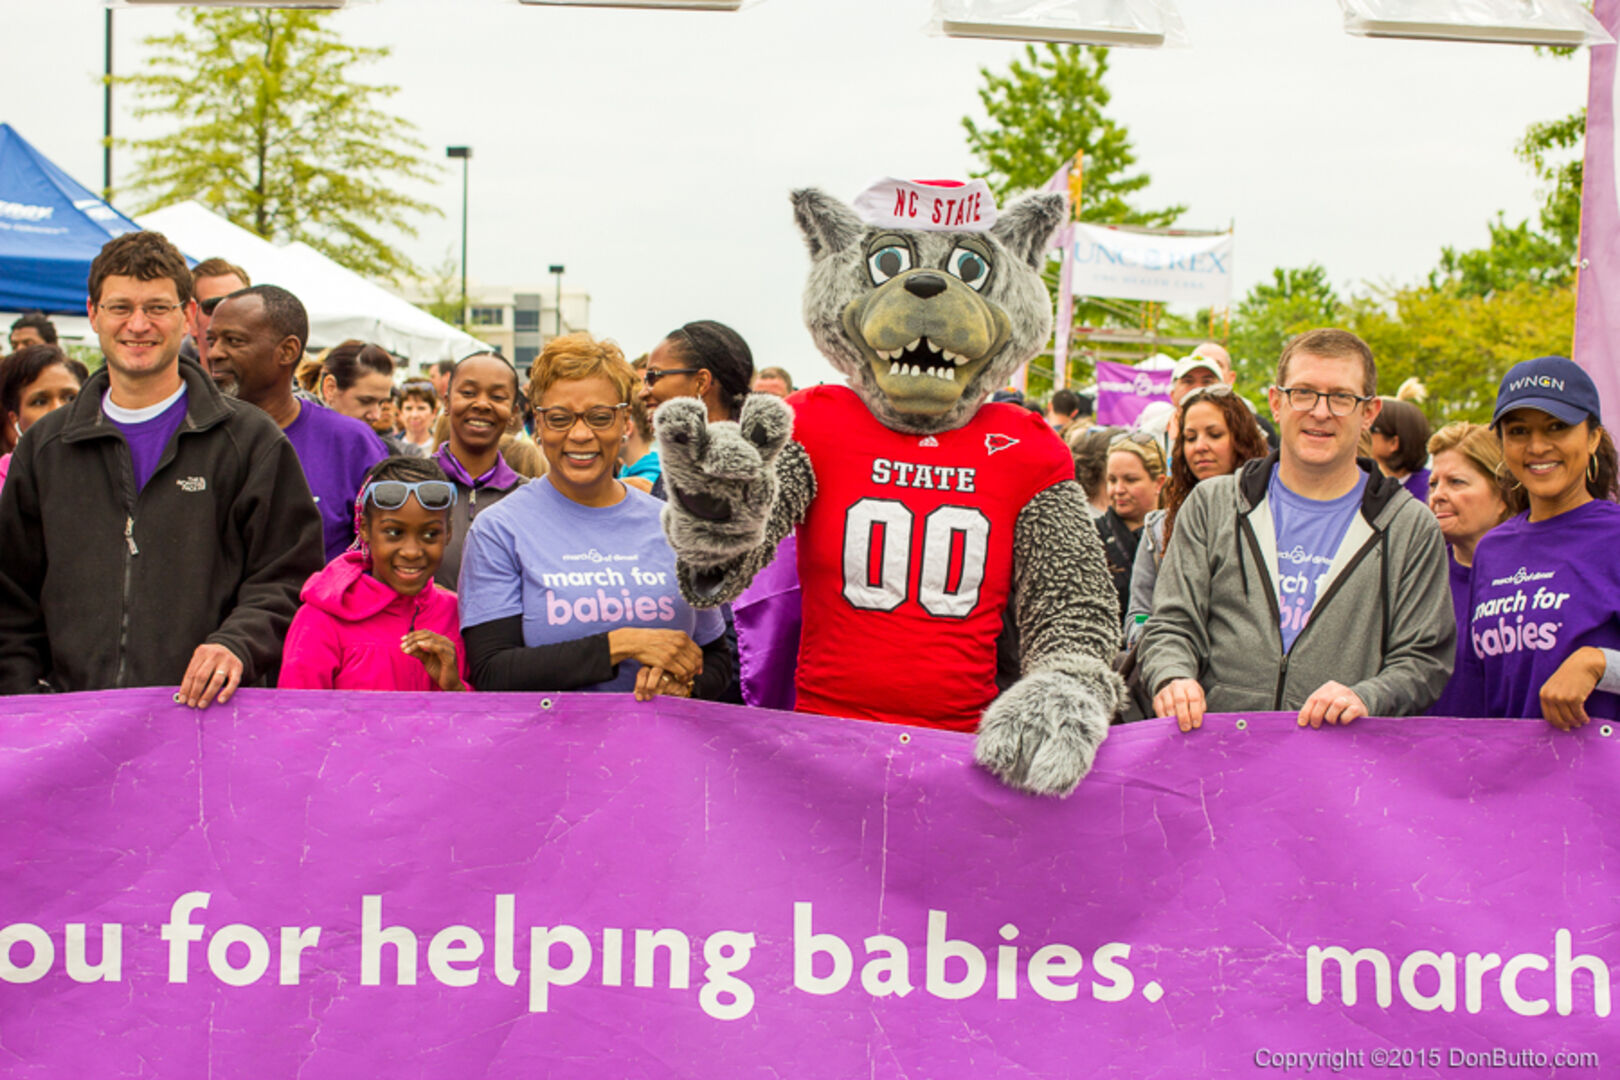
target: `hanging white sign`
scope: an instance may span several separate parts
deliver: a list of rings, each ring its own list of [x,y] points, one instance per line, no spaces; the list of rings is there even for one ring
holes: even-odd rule
[[[1072,295],[1158,301],[1219,309],[1229,306],[1232,291],[1233,235],[1177,236],[1132,232],[1086,224],[1075,224],[1072,241]]]

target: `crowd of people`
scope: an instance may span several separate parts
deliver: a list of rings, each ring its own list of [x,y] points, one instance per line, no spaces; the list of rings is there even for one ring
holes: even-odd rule
[[[378,691],[608,691],[790,705],[792,640],[745,599],[716,609],[693,609],[682,596],[659,519],[665,494],[651,424],[660,405],[678,397],[701,400],[712,423],[735,419],[748,393],[793,394],[785,369],[757,369],[746,341],[718,321],[689,321],[632,362],[612,343],[580,332],[552,339],[526,374],[492,351],[438,363],[419,377],[379,345],[351,340],[311,354],[307,313],[297,297],[217,258],[191,267],[160,234],[136,231],[109,241],[90,270],[87,311],[105,362],[93,372],[61,350],[51,320],[31,314],[12,324],[0,389],[0,694],[171,685],[178,702],[201,709],[247,685]],[[1065,388],[1037,407],[1071,450],[1120,603],[1119,667],[1133,693],[1122,720],[1161,716],[1192,732],[1208,712],[1289,711],[1310,727],[1376,714],[1541,717],[1560,729],[1620,716],[1620,581],[1602,549],[1620,530],[1616,455],[1591,378],[1562,357],[1527,358],[1503,376],[1490,426],[1456,423],[1430,434],[1417,386],[1380,399],[1373,353],[1350,332],[1322,328],[1287,343],[1263,410],[1240,394],[1227,351],[1208,343],[1174,364],[1170,403],[1129,428],[1097,427],[1091,398]],[[770,574],[794,565],[790,536]],[[772,604],[791,594],[791,580],[768,589]]]

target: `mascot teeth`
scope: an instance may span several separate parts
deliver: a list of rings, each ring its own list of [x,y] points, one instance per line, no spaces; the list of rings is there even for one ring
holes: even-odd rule
[[[924,337],[923,341],[927,346],[930,351],[937,354],[941,352],[941,346]]]

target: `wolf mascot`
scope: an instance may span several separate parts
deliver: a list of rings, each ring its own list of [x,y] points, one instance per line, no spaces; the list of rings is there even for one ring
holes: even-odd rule
[[[1051,306],[1039,273],[1052,234],[1066,213],[1061,195],[1034,195],[999,215],[983,182],[961,185],[887,180],[872,186],[851,208],[813,188],[793,194],[796,217],[814,261],[803,305],[816,345],[850,385],[813,387],[783,403],[767,394],[748,397],[737,421],[709,424],[700,401],[663,403],[655,419],[670,502],[663,516],[683,592],[695,606],[733,601],[796,527],[803,612],[796,706],[804,711],[974,731],[977,760],[1012,786],[1043,794],[1068,794],[1086,773],[1124,694],[1110,666],[1119,635],[1117,603],[1097,534],[1067,450],[1035,412],[984,400],[1045,344],[1051,331]],[[997,697],[997,649],[1010,605],[1020,677]]]

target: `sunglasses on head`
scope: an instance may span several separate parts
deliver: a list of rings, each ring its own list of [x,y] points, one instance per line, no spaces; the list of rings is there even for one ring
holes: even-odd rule
[[[455,486],[450,482],[439,480],[409,482],[388,480],[369,483],[363,492],[363,501],[381,510],[396,510],[402,508],[413,493],[419,503],[425,510],[436,511],[447,510],[455,505],[457,494]]]

